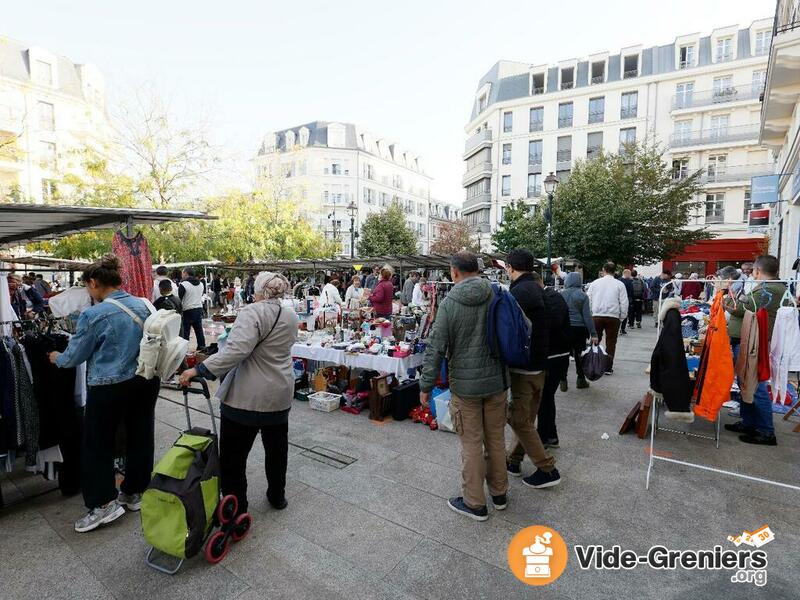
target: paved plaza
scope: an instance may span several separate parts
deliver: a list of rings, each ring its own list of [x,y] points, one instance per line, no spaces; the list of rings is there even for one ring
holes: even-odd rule
[[[250,506],[255,522],[250,536],[234,548],[223,563],[210,567],[201,556],[189,561],[172,577],[149,570],[144,561],[146,550],[137,514],[131,513],[111,525],[88,534],[75,534],[73,524],[83,511],[81,497],[63,498],[55,491],[0,511],[0,548],[14,548],[13,554],[0,562],[0,596],[4,599],[173,599],[342,598],[353,599],[456,598],[626,598],[681,599],[797,598],[796,566],[800,543],[799,492],[660,462],[656,466],[649,491],[644,489],[648,445],[633,434],[616,434],[628,409],[647,389],[646,365],[656,336],[651,325],[620,339],[615,373],[584,390],[557,394],[561,449],[554,450],[563,484],[549,490],[533,490],[511,477],[508,508],[503,512],[490,511],[490,520],[480,524],[449,511],[445,499],[460,492],[459,451],[457,436],[406,421],[378,423],[339,411],[326,415],[296,401],[291,414],[287,497],[290,505],[282,513],[267,507],[261,447],[250,456]],[[672,549],[734,548],[726,537],[768,524],[777,538],[765,547],[769,559],[767,588],[730,581],[731,571],[655,571],[642,566],[629,571],[581,571],[572,551],[563,577],[543,589],[522,585],[507,568],[506,548],[514,533],[533,523],[558,530],[571,549],[574,544],[618,545],[642,553],[657,543]],[[719,450],[711,442],[661,432],[656,447],[669,456],[795,484],[800,480],[800,438],[787,422],[776,418],[777,448],[744,445],[724,430]],[[171,445],[184,422],[179,393],[167,392],[157,406],[156,443],[158,457]],[[19,470],[1,479],[6,502],[50,488],[53,484]],[[689,429],[710,434],[711,424],[699,420]],[[193,410],[197,425],[208,425],[208,416]],[[203,410],[201,398],[192,396],[192,406]],[[526,459],[522,474],[533,472]],[[723,422],[733,421],[724,411]]]

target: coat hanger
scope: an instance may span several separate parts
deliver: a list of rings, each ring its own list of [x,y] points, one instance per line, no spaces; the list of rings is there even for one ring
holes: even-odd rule
[[[796,301],[790,291],[788,287],[787,287],[783,295],[779,305],[780,307],[784,307],[784,302],[789,301],[793,307],[797,307]]]

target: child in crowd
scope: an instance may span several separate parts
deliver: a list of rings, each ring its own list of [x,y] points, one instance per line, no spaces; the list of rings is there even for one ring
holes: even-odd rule
[[[154,303],[156,309],[174,310],[179,314],[183,313],[180,299],[173,294],[172,283],[169,279],[162,279],[159,283],[159,291],[161,295]]]

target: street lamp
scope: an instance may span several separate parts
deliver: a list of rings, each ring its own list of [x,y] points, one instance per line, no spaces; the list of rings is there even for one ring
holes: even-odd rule
[[[558,184],[558,178],[551,171],[548,176],[544,179],[544,188],[547,195],[548,203],[545,217],[547,224],[547,278],[551,278],[551,254],[552,232],[552,205],[554,193]]]
[[[358,234],[355,230],[355,220],[357,215],[358,209],[357,205],[352,201],[347,208],[347,212],[350,217],[350,259],[354,258],[354,248],[355,240],[358,236]]]

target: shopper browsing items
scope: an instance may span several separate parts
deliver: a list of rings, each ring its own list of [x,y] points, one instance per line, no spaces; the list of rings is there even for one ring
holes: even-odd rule
[[[412,302],[414,288],[419,279],[419,274],[412,271],[404,283],[401,295],[401,305],[406,306]]]
[[[343,302],[338,288],[339,284],[339,279],[332,279],[323,287],[320,298],[320,306],[342,306]]]
[[[361,277],[357,275],[352,278],[351,283],[345,294],[345,307],[349,310],[357,310],[364,304],[364,289],[361,285]]]
[[[203,300],[204,288],[202,283],[195,275],[193,268],[185,268],[182,273],[183,279],[179,286],[179,296],[182,306],[182,337],[188,341],[190,338],[190,331],[194,330],[198,349],[205,347],[205,340],[202,323],[203,315]]]
[[[607,262],[603,268],[603,277],[596,280],[590,285],[587,292],[590,302],[594,322],[598,335],[598,341],[602,342],[604,334],[606,338],[606,350],[608,357],[608,364],[606,374],[613,374],[613,362],[621,321],[627,317],[628,305],[628,295],[625,285],[614,277],[616,266],[613,262]]]
[[[173,282],[168,276],[168,272],[167,267],[162,265],[156,268],[156,274],[154,281],[153,290],[151,300],[154,304],[161,296],[161,290],[160,285],[162,281],[169,281],[171,288],[171,293],[177,296],[179,295],[178,285]]]
[[[292,289],[284,275],[262,271],[254,281],[255,302],[241,309],[224,347],[196,367],[183,372],[180,378],[181,385],[187,386],[195,376],[213,379],[226,375],[217,394],[221,402],[220,454],[222,495],[232,494],[237,497],[239,514],[248,511],[246,463],[256,437],[260,434],[265,453],[265,471],[268,484],[267,499],[271,506],[279,510],[286,507],[285,489],[288,449],[288,416],[294,392],[294,377],[290,350],[297,339],[298,319],[294,311],[282,308],[281,299]]]
[[[508,374],[503,364],[491,354],[487,339],[487,312],[494,293],[489,282],[479,277],[478,257],[468,252],[460,252],[451,257],[450,270],[454,285],[439,306],[432,333],[429,337],[420,384],[422,403],[427,406],[443,360],[447,358],[451,398],[449,408],[453,423],[461,444],[463,496],[450,498],[447,505],[454,511],[479,521],[486,521],[488,516],[484,486],[486,480],[495,510],[506,509],[508,480],[506,466],[504,431],[506,420],[506,394]]]
[[[387,267],[381,270],[381,278],[375,287],[369,299],[374,309],[375,315],[378,317],[391,318],[393,310],[392,301],[394,297],[394,288],[391,281],[392,273]]]
[[[84,440],[82,478],[83,496],[88,513],[74,524],[75,532],[87,532],[124,515],[124,507],[134,511],[141,509],[141,495],[149,483],[153,464],[154,442],[154,410],[159,387],[158,377],[148,380],[136,375],[139,346],[142,336],[142,324],[151,313],[146,302],[121,290],[120,261],[113,255],[108,255],[86,268],[82,277],[89,294],[96,303],[82,312],[78,321],[77,330],[63,353],[50,353],[51,362],[61,368],[73,368],[87,361],[87,396],[84,420]],[[115,433],[120,422],[126,429],[126,462],[125,477],[118,492],[116,487],[114,464]]]

